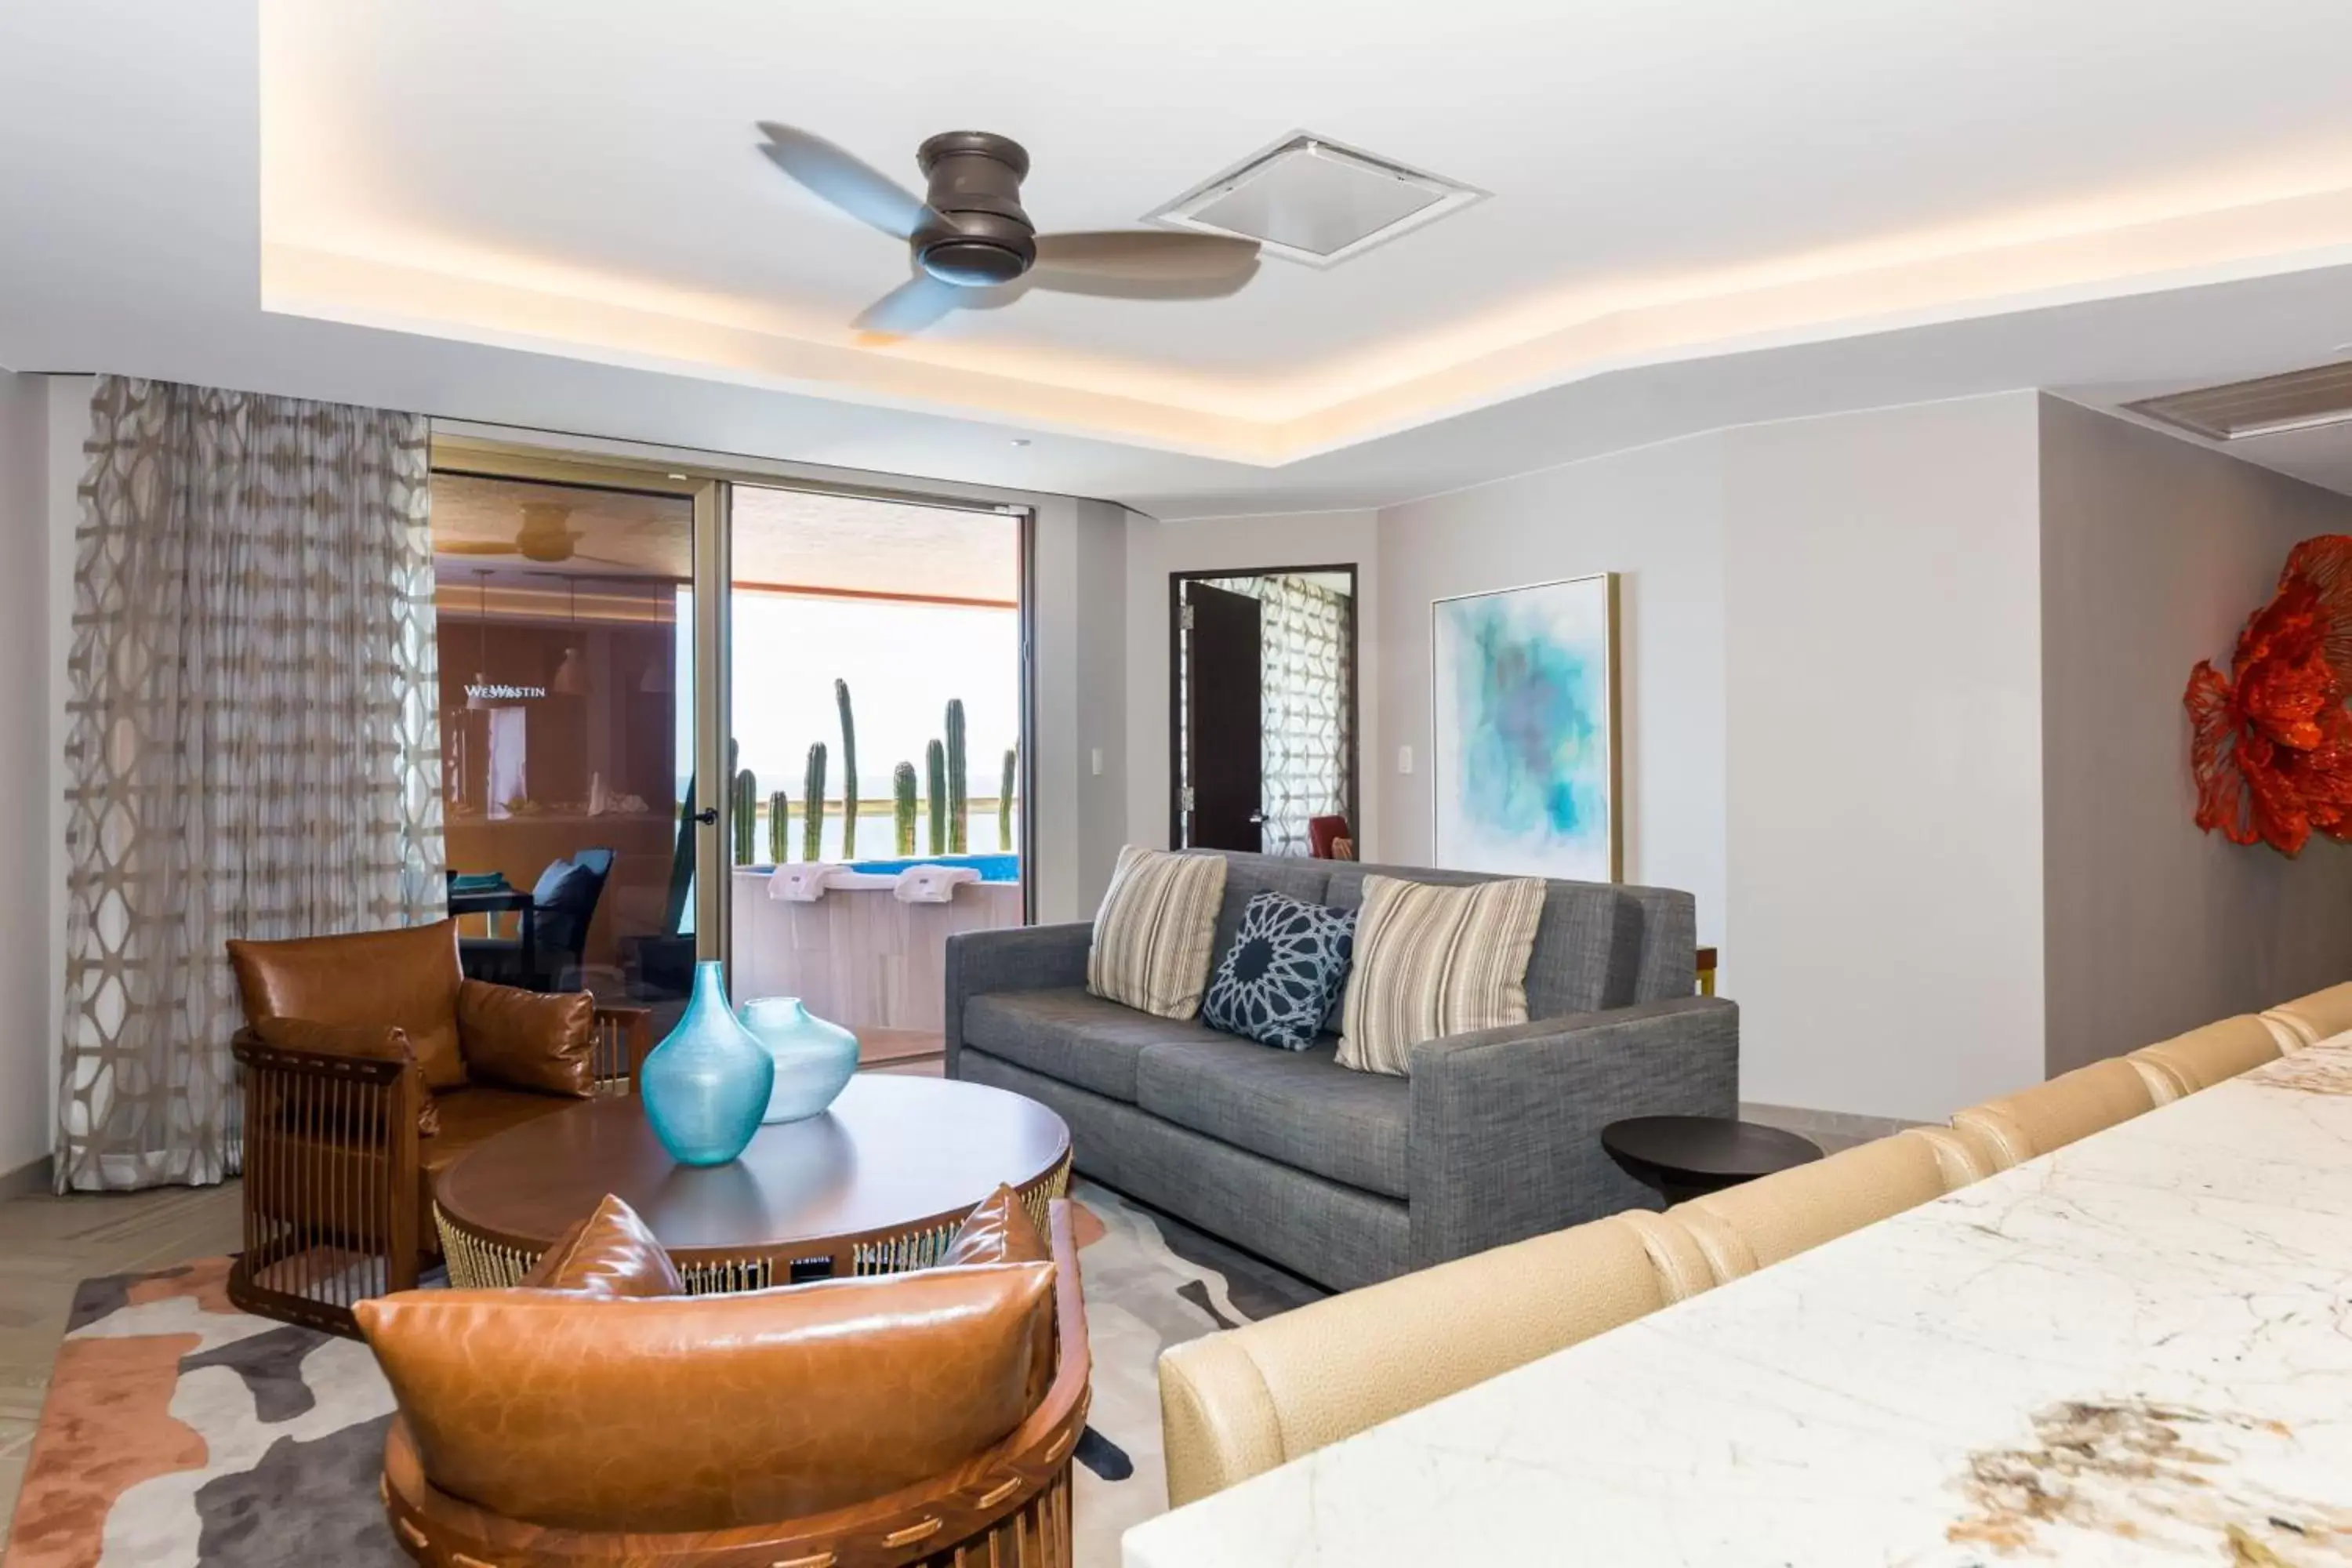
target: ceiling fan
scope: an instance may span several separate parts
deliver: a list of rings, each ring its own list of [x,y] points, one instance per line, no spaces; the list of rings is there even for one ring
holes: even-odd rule
[[[1008,138],[982,132],[953,132],[929,137],[918,149],[917,161],[929,184],[926,197],[919,197],[851,153],[811,132],[763,121],[764,154],[788,175],[838,209],[908,245],[915,275],[861,312],[853,324],[870,337],[894,339],[922,331],[958,309],[1000,307],[1033,289],[1136,300],[1207,299],[1231,295],[1247,282],[1260,265],[1256,242],[1209,235],[1147,230],[1112,230],[1039,235],[1020,203],[1020,187],[1031,166],[1025,150]]]
[[[449,541],[436,543],[436,553],[475,556],[515,555],[538,563],[559,563],[574,560],[614,566],[627,566],[631,563],[605,557],[577,553],[575,545],[587,535],[568,526],[572,507],[552,502],[526,502],[521,505],[522,522],[511,542]]]

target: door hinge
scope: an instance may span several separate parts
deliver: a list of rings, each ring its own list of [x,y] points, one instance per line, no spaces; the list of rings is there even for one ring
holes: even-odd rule
[[[1187,814],[1195,811],[1195,798],[1193,787],[1189,784],[1181,789],[1181,809]]]
[[[1194,629],[1194,606],[1189,601],[1180,607],[1180,626],[1181,630],[1189,632]]]

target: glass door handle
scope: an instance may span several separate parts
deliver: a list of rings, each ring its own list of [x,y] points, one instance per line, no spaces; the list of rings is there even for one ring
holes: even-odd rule
[[[708,826],[716,826],[719,820],[719,814],[716,807],[705,807],[696,812],[693,820],[699,825]]]

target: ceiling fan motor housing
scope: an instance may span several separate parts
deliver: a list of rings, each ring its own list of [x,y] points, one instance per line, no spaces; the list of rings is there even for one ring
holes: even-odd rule
[[[928,204],[932,215],[911,236],[915,254],[924,271],[944,282],[967,287],[983,287],[1013,281],[1027,271],[1035,258],[1034,225],[1019,203],[1020,184],[1030,168],[1026,150],[1008,138],[980,132],[951,132],[929,138],[918,151],[919,164],[929,183]]]

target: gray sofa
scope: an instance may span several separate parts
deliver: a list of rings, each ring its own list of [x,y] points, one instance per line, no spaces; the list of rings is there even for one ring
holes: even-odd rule
[[[1598,1134],[1612,1120],[1652,1113],[1735,1114],[1738,1085],[1737,1008],[1727,1001],[1696,996],[1694,901],[1689,893],[1618,885],[1550,882],[1528,972],[1530,1023],[1418,1045],[1406,1079],[1339,1068],[1330,1036],[1297,1053],[1128,1009],[1085,991],[1089,923],[964,932],[949,938],[945,956],[946,1075],[1004,1088],[1051,1106],[1071,1127],[1078,1172],[1331,1289],[1346,1289],[1656,1200],[1605,1156]],[[1222,960],[1251,895],[1266,888],[1341,908],[1358,905],[1367,872],[1451,884],[1487,879],[1475,874],[1231,853],[1213,957]]]

